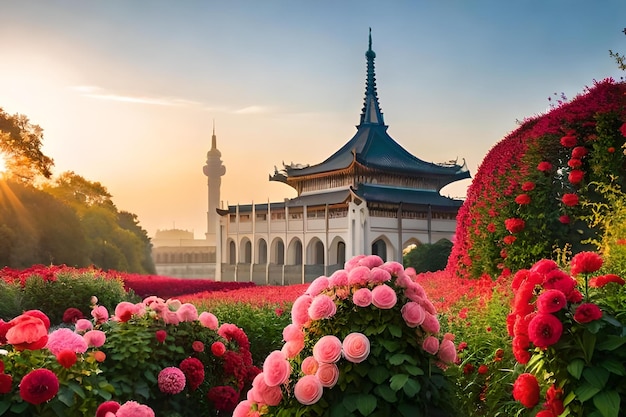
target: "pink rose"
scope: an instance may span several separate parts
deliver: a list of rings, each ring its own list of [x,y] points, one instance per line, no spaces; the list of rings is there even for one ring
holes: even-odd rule
[[[363,334],[354,332],[356,333],[351,333],[344,338],[343,345],[343,356],[349,361],[353,363],[359,363],[364,361],[368,356],[370,352],[370,343],[368,338]]]
[[[250,390],[249,394],[255,402],[271,406],[275,406],[279,404],[282,399],[282,391],[280,386],[273,386],[271,387],[266,384],[262,372],[254,378],[252,385],[252,390]]]
[[[198,320],[198,313],[196,308],[193,304],[189,303],[183,303],[180,307],[176,312],[180,322],[192,322]]]
[[[361,288],[354,292],[353,297],[353,303],[360,307],[367,307],[371,304],[372,300],[372,295],[371,291],[367,288]]]
[[[452,340],[448,339],[449,338],[444,338],[439,347],[438,355],[439,359],[445,363],[452,363],[457,359],[457,354],[455,346]]]
[[[391,274],[386,270],[382,268],[378,267],[373,267],[370,273],[370,282],[377,284],[381,284],[383,283],[391,280]]]
[[[347,286],[348,284],[348,273],[344,270],[336,270],[329,278],[329,285],[334,287]]]
[[[439,332],[440,328],[440,324],[437,318],[433,314],[426,312],[426,314],[424,320],[421,325],[422,329],[427,332],[432,333],[434,334]]]
[[[319,364],[316,359],[312,356],[307,356],[302,362],[301,366],[302,372],[306,375],[315,375],[319,366]]]
[[[437,353],[439,349],[439,341],[436,337],[432,336],[428,336],[423,342],[422,344],[422,348],[427,352],[433,355],[437,354]]]
[[[86,332],[87,331],[93,329],[93,325],[92,325],[91,321],[90,321],[86,319],[78,319],[75,324],[75,332],[80,333]]]
[[[367,285],[370,281],[370,277],[371,271],[367,266],[357,266],[348,272],[348,284],[351,285],[363,286]]]
[[[314,297],[308,309],[308,313],[309,317],[313,320],[318,320],[322,319],[329,318],[335,315],[337,308],[332,298],[324,294],[320,294]]]
[[[405,271],[403,266],[401,263],[394,261],[390,261],[385,263],[380,267],[391,273],[393,275],[399,275],[403,272]]]
[[[311,405],[317,403],[323,395],[323,386],[317,377],[312,375],[306,375],[299,379],[294,388],[294,395],[299,402],[304,405]]]
[[[332,335],[326,335],[319,339],[317,343],[313,346],[313,355],[316,360],[320,363],[333,363],[338,361],[341,356],[342,348],[342,344],[340,340],[336,336]]]
[[[116,320],[122,322],[126,322],[130,320],[132,316],[138,313],[139,309],[135,304],[129,302],[123,301],[116,306],[115,311],[115,316]]]
[[[418,326],[422,324],[425,318],[426,314],[422,306],[415,302],[411,301],[408,302],[402,307],[401,312],[403,318],[407,325],[408,326],[413,328]]]
[[[389,309],[393,308],[396,304],[397,300],[397,296],[394,290],[390,287],[384,284],[375,287],[372,291],[372,304],[377,307],[381,309]]]
[[[415,282],[410,281],[405,289],[405,295],[408,299],[412,301],[416,301],[427,298],[425,291],[421,285]]]
[[[339,369],[335,363],[323,363],[319,365],[319,366],[315,375],[319,380],[323,387],[330,388],[334,387],[338,380],[339,376]]]
[[[263,372],[265,383],[269,386],[277,386],[283,384],[288,380],[291,370],[290,364],[283,352],[279,351],[273,351],[266,358],[263,365]]]
[[[287,358],[291,359],[296,357],[300,353],[304,347],[304,339],[300,340],[295,340],[287,341],[283,346],[281,350]]]
[[[103,331],[97,330],[91,330],[82,335],[85,341],[89,347],[99,347],[103,346],[106,340],[106,335]]]
[[[247,399],[240,402],[237,405],[233,411],[232,417],[248,417],[252,416],[251,411],[251,409],[253,404],[254,403],[250,400]]]
[[[203,326],[212,330],[217,330],[219,326],[219,323],[217,317],[213,314],[207,311],[203,312],[199,315],[198,319]]]
[[[320,276],[313,281],[306,290],[305,294],[315,297],[316,296],[329,287],[329,279],[325,276]]]
[[[284,328],[282,333],[284,341],[300,340],[304,341],[305,336],[303,331],[301,327],[294,324],[289,324]]]
[[[306,323],[310,320],[308,310],[313,300],[311,296],[305,294],[298,297],[293,303],[291,312],[292,318],[292,323],[300,326]]]
[[[46,344],[48,340],[48,332],[45,323],[40,318],[27,314],[23,314],[14,318],[8,323],[9,327],[5,335],[7,343],[12,344],[16,349],[21,351],[26,349],[31,350],[37,350],[43,348]]]
[[[109,314],[107,308],[103,306],[96,306],[98,307],[93,308],[91,312],[91,314],[95,321],[99,324],[106,322],[109,318]]]

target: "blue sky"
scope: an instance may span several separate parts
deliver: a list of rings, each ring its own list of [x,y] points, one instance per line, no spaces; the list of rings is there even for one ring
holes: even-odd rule
[[[608,49],[626,54],[626,2],[622,0],[522,0],[514,2],[478,0],[400,1],[159,1],[32,0],[0,3],[0,52],[0,106],[7,112],[24,114],[44,129],[44,152],[55,160],[55,174],[70,170],[108,187],[118,208],[135,213],[148,232],[175,227],[194,231],[199,238],[206,229],[207,181],[202,171],[210,145],[213,120],[225,169],[221,195],[224,204],[276,201],[296,195],[287,185],[268,182],[268,174],[285,162],[316,164],[325,159],[353,136],[363,102],[368,28],[372,28],[378,92],[390,135],[411,153],[426,161],[441,162],[464,157],[473,174],[490,148],[518,126],[517,121],[549,110],[548,96],[562,92],[571,99],[596,79],[625,76],[609,56]],[[442,193],[462,197],[470,181],[463,181],[445,188]]]

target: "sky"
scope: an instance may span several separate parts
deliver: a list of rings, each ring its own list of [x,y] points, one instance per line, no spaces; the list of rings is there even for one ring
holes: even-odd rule
[[[393,0],[386,2],[366,0],[318,1],[276,0],[178,0],[25,0],[0,2],[0,108],[11,114],[20,113],[44,129],[43,152],[55,161],[54,174],[70,171],[107,187],[118,209],[137,214],[140,225],[153,237],[156,231],[175,228],[194,232],[196,239],[205,236],[208,205],[207,177],[202,173],[214,128],[226,173],[222,178],[221,201],[226,205],[274,202],[297,196],[288,185],[267,180],[284,163],[318,164],[331,155],[354,135],[364,101],[368,32],[371,27],[379,101],[392,138],[414,155],[427,162],[465,161],[474,175],[487,152],[526,118],[546,113],[555,94],[573,98],[596,80],[626,76],[609,55],[609,50],[626,54],[626,0]],[[462,198],[472,180],[463,180],[445,187],[441,194]]]

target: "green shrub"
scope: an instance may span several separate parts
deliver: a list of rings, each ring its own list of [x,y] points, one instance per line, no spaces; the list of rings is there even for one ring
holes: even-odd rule
[[[72,307],[79,309],[88,318],[91,310],[91,297],[96,295],[99,304],[105,306],[109,311],[113,311],[115,307],[119,302],[129,299],[120,280],[108,279],[98,275],[94,272],[83,272],[79,273],[69,272],[58,273],[55,280],[45,280],[41,277],[36,275],[30,277],[26,280],[22,293],[22,310],[37,309],[41,310],[50,318],[51,322],[57,324],[62,322],[63,314],[67,308]]]
[[[413,267],[417,273],[429,272],[433,272],[445,269],[453,246],[452,242],[446,239],[442,239],[434,244],[422,244],[417,246],[409,252],[403,257],[403,263],[404,267]]]
[[[22,291],[19,283],[8,283],[0,279],[0,319],[7,321],[19,315],[23,311],[22,304]]]

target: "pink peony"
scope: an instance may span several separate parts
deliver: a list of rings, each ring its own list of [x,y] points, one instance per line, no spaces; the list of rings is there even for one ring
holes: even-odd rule
[[[330,284],[329,279],[325,276],[320,276],[313,281],[306,290],[305,294],[309,295],[312,297],[314,297],[321,293],[325,289],[329,288]]]
[[[344,270],[336,270],[329,278],[329,285],[335,287],[347,286],[348,284],[348,273]]]
[[[335,303],[332,298],[324,294],[320,294],[314,297],[308,309],[308,313],[309,317],[313,320],[327,319],[335,315],[337,308]]]
[[[203,312],[199,315],[198,319],[203,326],[212,330],[217,330],[219,326],[217,317],[213,314],[209,312]]]
[[[305,336],[303,331],[301,327],[294,324],[289,324],[284,328],[282,333],[284,341],[300,340],[304,341]]]
[[[106,322],[109,318],[109,314],[107,308],[103,306],[97,306],[92,309],[91,314],[95,321],[99,324]]]
[[[424,340],[422,344],[422,348],[427,352],[433,355],[437,354],[437,353],[439,349],[439,341],[436,337],[432,336],[427,336]]]
[[[323,363],[319,365],[319,366],[315,375],[318,379],[324,388],[329,388],[334,387],[338,380],[339,376],[339,369],[335,363]]]
[[[9,327],[5,336],[7,343],[12,344],[16,350],[22,351],[26,349],[33,350],[37,350],[42,348],[46,345],[48,338],[47,328],[44,322],[38,317],[27,314],[23,314],[8,322]]]
[[[403,318],[408,327],[416,327],[422,324],[425,318],[426,314],[423,308],[419,303],[411,301],[407,303],[402,307],[401,312]]]
[[[333,335],[325,335],[317,341],[313,348],[313,355],[316,360],[320,363],[333,363],[338,361],[341,356],[342,348],[342,344],[339,338]]]
[[[199,353],[204,352],[205,348],[204,343],[201,341],[195,340],[197,341],[192,342],[192,350]]]
[[[457,357],[457,352],[453,341],[445,337],[440,344],[439,349],[437,355],[442,362],[446,363],[454,363]]]
[[[342,347],[344,358],[353,363],[361,363],[368,358],[370,351],[370,341],[364,334],[355,332],[347,335],[344,339]]]
[[[198,313],[196,308],[193,304],[189,303],[185,303],[180,306],[176,313],[180,322],[192,322],[198,320]]]
[[[317,403],[323,395],[323,386],[317,377],[312,375],[305,375],[296,382],[294,389],[294,396],[302,405],[311,405]]]
[[[292,316],[292,322],[297,325],[300,326],[306,323],[310,320],[308,310],[313,300],[311,296],[305,294],[298,297],[293,303],[291,312]]]
[[[381,284],[383,283],[391,280],[391,275],[387,270],[380,267],[375,267],[371,269],[370,278],[370,282],[376,284]]]
[[[284,353],[280,351],[272,351],[266,358],[263,365],[263,372],[265,383],[269,386],[277,386],[286,382],[290,376],[291,366]]]
[[[75,332],[82,333],[93,329],[93,325],[92,325],[91,321],[90,321],[86,319],[80,319],[76,321],[75,326]]]
[[[440,328],[440,324],[436,316],[433,314],[426,312],[426,314],[424,320],[421,325],[422,329],[427,332],[435,334],[439,332]]]
[[[367,285],[370,281],[371,270],[366,266],[357,266],[348,272],[348,284],[350,285],[363,286]]]
[[[371,291],[367,288],[360,288],[354,292],[352,299],[354,304],[360,307],[367,307],[371,304],[372,300],[372,295]]]
[[[173,395],[181,392],[184,390],[186,382],[186,378],[182,370],[176,367],[166,367],[160,371],[157,379],[159,390],[164,393]]]
[[[300,353],[304,347],[304,340],[292,340],[286,342],[283,346],[281,350],[287,358],[292,359],[296,357]]]
[[[392,288],[387,285],[383,284],[375,287],[372,291],[372,304],[377,307],[381,309],[391,309],[396,305],[397,301],[397,297],[396,293],[393,288]]]
[[[55,355],[59,354],[62,350],[71,350],[76,353],[85,353],[88,347],[87,343],[82,336],[67,328],[61,328],[54,331],[49,335],[46,347]]]
[[[314,375],[317,371],[319,364],[316,359],[312,356],[307,356],[302,362],[301,366],[302,372],[306,375]]]
[[[115,417],[155,417],[155,413],[149,406],[141,404],[137,402],[133,401],[127,401],[126,403],[122,404],[115,414]]]
[[[252,414],[251,409],[252,409],[253,401],[249,400],[246,399],[238,403],[233,412],[232,417],[248,417],[257,416],[260,414]]]
[[[89,347],[99,347],[103,346],[106,340],[106,335],[103,331],[97,330],[91,330],[82,335],[85,341]]]

